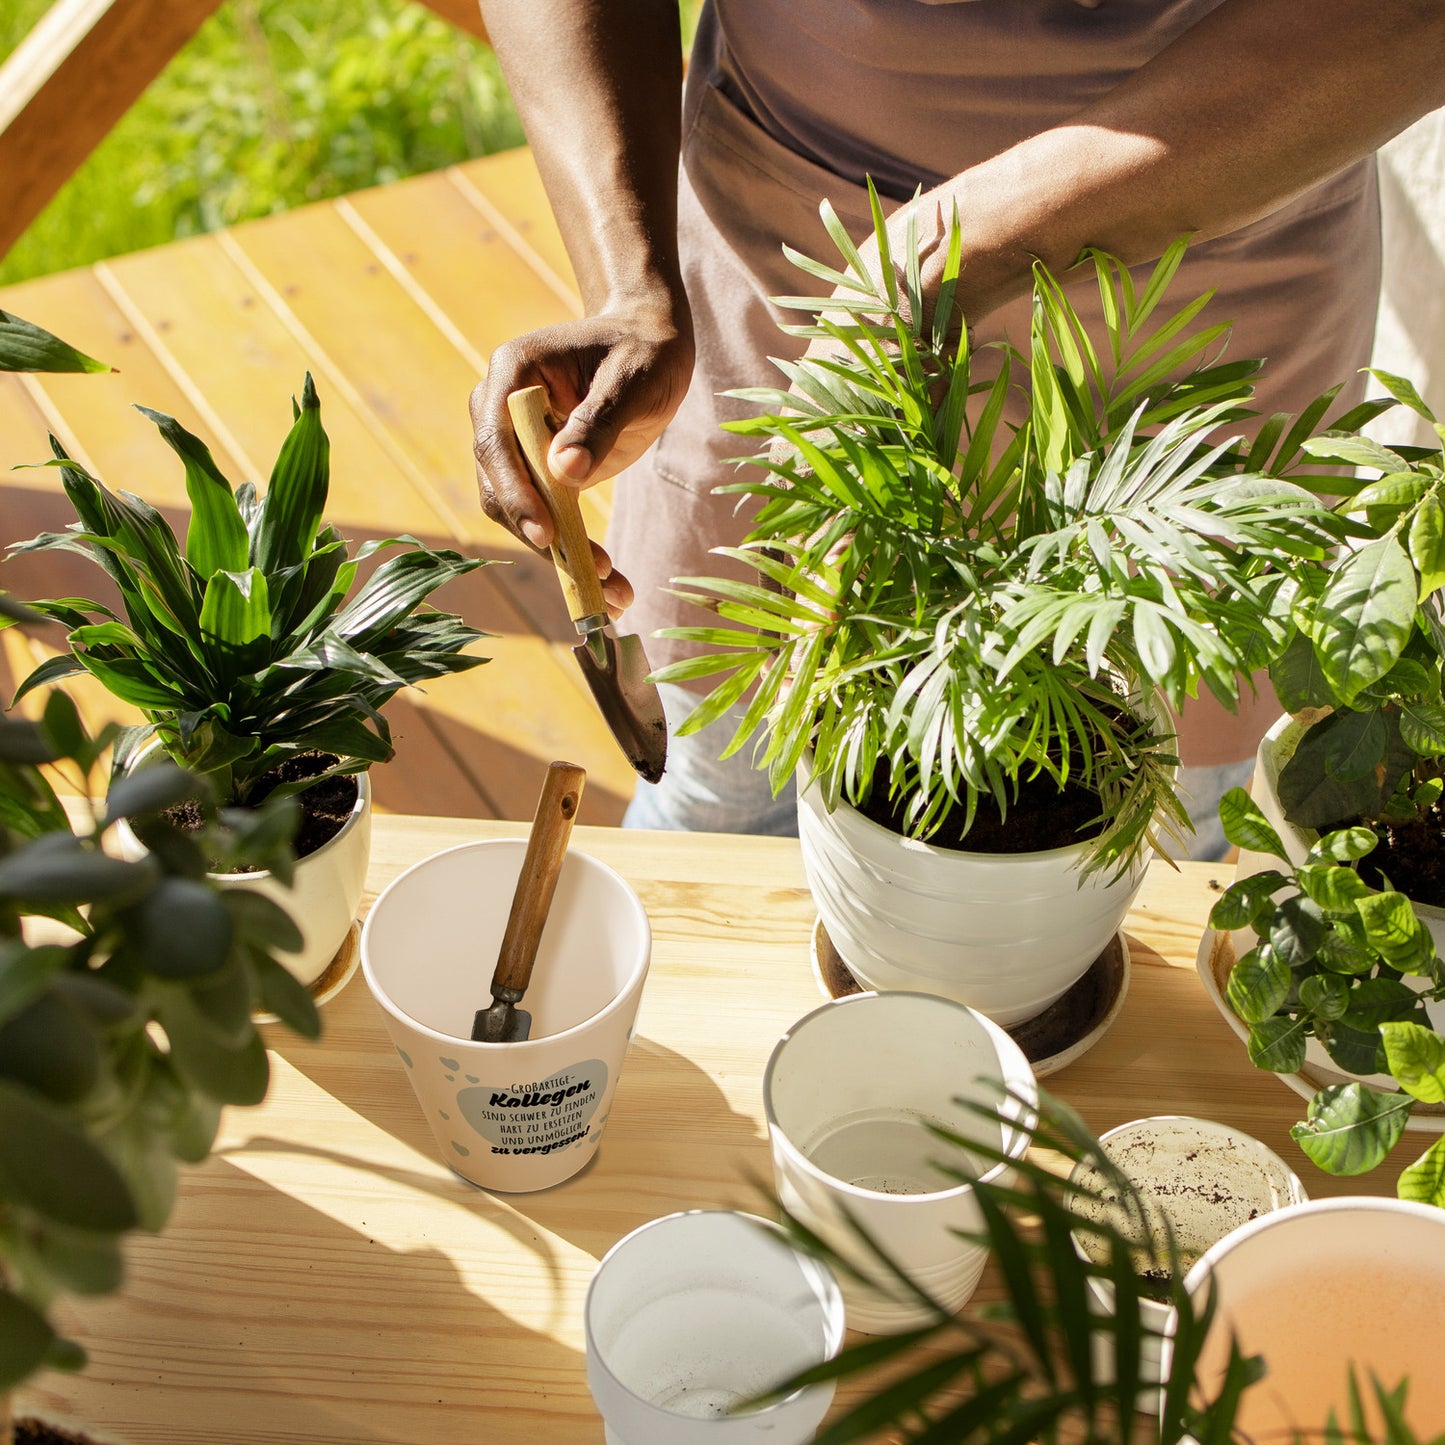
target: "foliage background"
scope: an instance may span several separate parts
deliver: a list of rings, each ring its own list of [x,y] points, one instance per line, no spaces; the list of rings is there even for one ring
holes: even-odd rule
[[[522,134],[493,53],[419,5],[402,0],[227,0],[73,177],[0,264],[0,285],[72,267],[521,144]],[[0,7],[0,58],[11,51],[48,7],[50,0],[6,0]]]

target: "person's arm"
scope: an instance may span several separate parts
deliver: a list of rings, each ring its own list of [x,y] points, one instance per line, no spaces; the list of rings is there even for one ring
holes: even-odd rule
[[[1059,274],[1071,268],[1086,247],[1097,246],[1131,263],[1153,260],[1180,234],[1209,239],[1260,219],[1377,147],[1427,112],[1445,103],[1445,4],[1437,0],[1226,0],[1128,78],[1067,122],[1030,138],[925,195],[924,234],[942,235],[938,217],[957,205],[965,236],[966,266],[959,297],[971,322],[1027,289],[1035,256]]]
[[[580,285],[586,319],[528,334],[497,349],[471,401],[479,484],[487,512],[540,547],[551,541],[551,520],[526,475],[506,411],[505,397],[520,386],[545,384],[562,425],[550,452],[553,470],[578,485],[603,479],[642,455],[678,407],[691,372],[692,327],[679,271],[676,230],[682,63],[677,0],[482,0],[483,16],[517,108]],[[625,582],[608,600],[624,601]]]

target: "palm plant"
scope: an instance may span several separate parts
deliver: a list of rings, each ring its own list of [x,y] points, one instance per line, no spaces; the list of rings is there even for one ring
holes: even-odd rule
[[[808,755],[828,808],[885,791],[900,832],[927,839],[956,811],[966,835],[985,797],[1004,814],[1029,779],[1088,789],[1100,806],[1088,867],[1123,871],[1151,841],[1156,821],[1175,834],[1189,825],[1172,785],[1172,739],[1148,701],[1155,689],[1176,710],[1202,684],[1228,707],[1238,702],[1241,676],[1265,665],[1283,638],[1275,557],[1321,559],[1346,525],[1284,475],[1333,397],[1323,397],[1292,426],[1271,418],[1248,449],[1219,432],[1243,419],[1258,361],[1213,359],[1227,326],[1193,327],[1207,294],[1166,316],[1160,304],[1185,250],[1173,245],[1141,289],[1115,258],[1090,252],[1106,324],[1101,351],[1053,275],[1036,265],[1029,356],[1005,344],[973,352],[954,312],[962,242],[955,217],[940,296],[927,308],[915,232],[909,228],[900,273],[874,196],[879,281],[826,204],[823,215],[846,269],[791,256],[806,273],[834,289],[833,298],[777,297],[780,306],[812,312],[810,323],[784,329],[816,343],[799,363],[779,363],[791,387],[737,392],[766,410],[729,428],[769,446],[746,479],[724,487],[757,506],[755,525],[741,547],[718,550],[762,574],[760,583],[678,578],[679,594],[715,612],[717,620],[667,634],[711,649],[661,671],[667,681],[722,676],[682,729],[694,732],[752,693],[727,753],[761,732],[756,758],[778,791]],[[1005,419],[1020,375],[1029,381],[1023,421]],[[1374,411],[1365,406],[1336,423],[1353,428]]]
[[[855,1402],[817,1434],[817,1445],[850,1445],[892,1427],[887,1438],[917,1445],[1011,1445],[1070,1441],[1120,1445],[1154,1437],[1163,1445],[1230,1445],[1250,1439],[1237,1421],[1246,1392],[1268,1373],[1267,1357],[1245,1356],[1234,1339],[1211,1341],[1218,1299],[1207,1285],[1194,1297],[1184,1288],[1185,1268],[1167,1213],[1140,1195],[1075,1112],[1059,1100],[1041,1093],[1029,1153],[1020,1161],[932,1125],[940,1140],[960,1151],[949,1175],[973,1187],[985,1225],[975,1238],[994,1251],[1000,1298],[953,1315],[922,1291],[860,1227],[858,1236],[896,1280],[899,1296],[920,1303],[933,1314],[930,1323],[905,1334],[867,1338],[845,1347],[835,1358],[778,1386],[778,1397],[806,1383],[857,1378],[863,1386]],[[1350,1372],[1350,1419],[1342,1424],[1331,1411],[1322,1437],[1331,1445],[1367,1445],[1381,1430],[1367,1418],[1366,1399],[1394,1445],[1414,1445],[1418,1439],[1405,1420],[1406,1383],[1389,1388],[1372,1376],[1364,1388]],[[1141,1305],[1158,1297],[1162,1277],[1172,1315],[1167,1383],[1153,1394],[1158,1423],[1147,1427],[1140,1408],[1143,1349],[1151,1329]],[[794,1247],[843,1274],[857,1273],[837,1251],[782,1209],[782,1224]],[[1111,1286],[1115,1303],[1111,1315],[1091,1308],[1091,1281]],[[989,1181],[978,1176],[996,1162],[1009,1163],[1013,1172]],[[1006,1116],[974,1103],[973,1110],[1002,1121]]]
[[[300,754],[330,755],[324,768],[280,783],[279,793],[301,791],[327,775],[359,772],[392,756],[393,748],[382,709],[399,688],[481,665],[486,659],[463,651],[483,635],[455,615],[422,608],[434,589],[486,563],[403,536],[365,543],[349,558],[347,541],[322,519],[329,488],[329,446],[310,374],[263,497],[249,481],[233,489],[202,442],[165,414],[145,411],[183,464],[192,508],[184,549],[159,511],[135,495],[110,490],[78,466],[52,437],[63,485],[78,518],[65,532],[43,534],[11,550],[58,548],[78,552],[103,569],[119,591],[121,612],[86,598],[42,599],[28,605],[67,626],[69,650],[43,663],[20,685],[17,700],[36,686],[84,671],[98,678],[116,697],[140,709],[148,722],[117,740],[116,765],[121,768],[151,732],[174,761],[210,781],[224,803],[246,804],[273,785],[276,767]],[[406,549],[386,561],[353,593],[359,561],[392,546]]]

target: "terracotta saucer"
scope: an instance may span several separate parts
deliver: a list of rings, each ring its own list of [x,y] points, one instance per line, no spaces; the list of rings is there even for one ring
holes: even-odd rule
[[[1063,1069],[1090,1049],[1114,1022],[1126,997],[1130,972],[1129,950],[1123,934],[1118,932],[1077,982],[1059,999],[1040,1014],[1006,1030],[1023,1051],[1037,1077],[1043,1077]],[[824,994],[833,999],[867,991],[847,968],[818,917],[814,925],[811,948],[814,973]]]
[[[307,989],[314,1002],[319,1006],[334,998],[350,981],[360,966],[360,940],[361,924],[354,920],[341,946],[323,972]],[[257,1024],[270,1024],[279,1021],[274,1013],[255,1013],[252,1020]]]

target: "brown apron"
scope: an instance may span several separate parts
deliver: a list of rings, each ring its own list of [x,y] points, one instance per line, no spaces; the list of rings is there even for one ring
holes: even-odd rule
[[[784,384],[766,357],[799,355],[803,345],[781,334],[767,297],[819,289],[781,255],[784,242],[812,257],[837,262],[816,210],[826,196],[855,238],[870,231],[864,176],[898,202],[1070,116],[1148,59],[1212,8],[1216,0],[1105,0],[1093,10],[1069,0],[716,0],[703,13],[686,88],[679,218],[684,274],[697,334],[697,364],[684,404],[654,449],[617,479],[609,549],[639,593],[622,624],[648,637],[658,627],[701,622],[705,614],[667,594],[674,578],[728,572],[708,548],[738,542],[747,527],[734,498],[713,496],[712,487],[736,478],[732,460],[748,447],[718,425],[751,409],[719,394],[736,387]],[[1191,250],[1168,295],[1175,307],[1213,287],[1218,292],[1198,323],[1234,319],[1229,356],[1269,359],[1256,388],[1259,412],[1297,411],[1327,387],[1346,380],[1342,401],[1364,394],[1358,370],[1369,362],[1379,281],[1379,225],[1374,163],[1353,166],[1264,220]],[[978,327],[979,342],[1005,335],[1026,350],[1030,307],[1025,297]],[[1087,321],[1100,322],[1093,279],[1070,296]],[[654,639],[646,645],[654,666],[683,655],[683,645]]]

